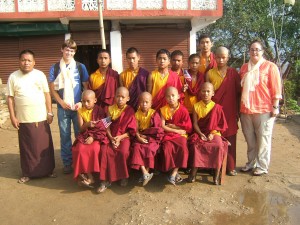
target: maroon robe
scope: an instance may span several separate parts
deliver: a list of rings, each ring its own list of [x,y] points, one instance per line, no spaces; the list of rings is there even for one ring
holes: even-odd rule
[[[139,108],[138,107],[139,97],[141,93],[147,91],[147,81],[149,74],[150,73],[146,70],[140,67],[137,75],[133,81],[132,82],[129,88],[129,93],[130,99],[127,104],[133,107],[135,111]]]
[[[176,87],[180,95],[180,99],[182,99],[184,98],[184,94],[182,91],[182,84],[179,77],[176,72],[174,72],[171,70],[169,70],[169,74],[168,79],[166,85],[162,88],[160,90],[153,98],[153,103],[152,108],[156,110],[158,110],[165,105],[166,105],[165,94],[166,89],[171,86]]]
[[[215,168],[217,169],[221,168],[222,163],[225,153],[227,152],[228,144],[227,140],[224,140],[221,136],[215,135],[211,141],[203,141],[196,132],[190,136],[188,141],[189,149],[189,167]],[[227,129],[227,125],[225,117],[221,105],[215,104],[214,108],[210,111],[206,117],[198,120],[198,125],[202,133],[208,136],[211,131],[214,130],[220,131],[222,133]]]
[[[79,174],[84,173],[100,172],[99,153],[100,155],[100,144],[106,137],[106,129],[103,124],[100,120],[104,118],[105,116],[103,109],[96,105],[95,105],[92,112],[92,121],[99,121],[95,127],[90,127],[84,131],[79,134],[74,143],[72,147],[73,168],[74,170],[74,179],[76,179]],[[93,137],[94,141],[90,144],[84,144],[87,137]]]
[[[100,180],[112,182],[117,180],[124,179],[129,177],[128,168],[128,161],[130,153],[130,138],[126,138],[121,141],[117,149],[115,150],[107,137],[101,146],[100,159]],[[131,106],[127,106],[125,110],[121,113],[120,117],[115,120],[113,120],[110,126],[111,134],[113,137],[124,134],[124,133],[128,132],[130,136],[135,136],[137,126],[136,123],[135,114],[134,110]]]
[[[188,87],[187,91],[189,95],[193,96],[197,96],[198,101],[199,100],[201,99],[200,97],[200,93],[201,85],[205,82],[205,78],[204,74],[203,74],[199,72],[198,71],[197,77],[197,81],[193,88],[192,85],[192,80],[189,80],[185,79],[185,81],[188,85]],[[190,71],[189,72],[190,74]]]
[[[158,112],[155,112],[152,116],[151,118],[150,127],[140,132],[140,134],[147,136],[148,143],[142,143],[138,142],[136,138],[134,138],[132,147],[131,168],[136,169],[140,169],[140,166],[144,166],[148,168],[154,168],[155,160],[155,156],[160,146],[160,143],[164,133],[160,116]]]
[[[96,92],[95,93],[97,98],[97,102],[96,104],[100,106],[106,111],[107,111],[108,106],[112,105],[114,104],[114,100],[115,94],[119,84],[119,74],[114,70],[109,67],[106,74],[105,81],[98,89],[92,91]],[[88,88],[91,89],[91,85],[90,82]]]
[[[172,132],[166,132],[165,130],[165,134],[162,141],[162,150],[159,156],[159,165],[156,166],[160,171],[166,172],[174,168],[186,168],[187,166],[188,157],[187,138],[182,136],[179,134]],[[170,120],[165,120],[166,124],[173,124],[179,127],[189,133],[192,131],[192,125],[188,111],[181,103],[179,108],[174,114]]]
[[[236,136],[238,128],[239,109],[239,105],[241,90],[241,82],[240,77],[237,71],[233,68],[228,68],[226,75],[222,83],[219,88],[215,92],[215,94],[212,99],[214,102],[222,106],[228,126],[228,128],[222,135],[232,144],[228,148],[227,166],[227,170],[230,171],[234,170],[236,165]]]
[[[206,68],[205,73],[204,71],[204,76],[210,69],[217,68],[217,63],[215,59],[215,56],[213,52],[211,52],[210,57],[210,62]]]

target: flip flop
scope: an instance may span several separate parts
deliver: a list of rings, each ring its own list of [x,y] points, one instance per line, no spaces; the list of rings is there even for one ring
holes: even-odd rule
[[[168,183],[169,182],[175,186],[176,186],[176,177],[174,176],[168,176],[167,181],[168,179]]]
[[[148,182],[152,179],[153,175],[153,173],[149,173],[151,174],[147,174],[143,175],[143,186],[147,185]]]
[[[18,181],[18,183],[23,184],[31,180],[30,179],[29,177],[21,177]]]
[[[78,182],[79,186],[83,186],[89,188],[94,188],[94,185],[93,187],[92,183],[87,182],[86,180],[83,180]]]
[[[177,173],[175,177],[175,182],[178,183],[182,182],[183,180],[183,178]]]

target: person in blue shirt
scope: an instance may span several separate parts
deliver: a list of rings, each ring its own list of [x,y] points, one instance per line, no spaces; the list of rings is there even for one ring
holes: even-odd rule
[[[79,127],[77,119],[77,111],[80,107],[82,89],[87,89],[89,76],[85,65],[75,61],[74,58],[77,48],[75,41],[68,39],[63,43],[61,48],[62,56],[61,60],[57,63],[51,66],[49,74],[49,85],[51,94],[57,103],[57,110],[58,122],[60,133],[61,156],[64,166],[63,170],[65,174],[72,173],[72,155],[71,148],[72,144],[71,133],[71,124],[73,124],[75,138],[79,132]]]

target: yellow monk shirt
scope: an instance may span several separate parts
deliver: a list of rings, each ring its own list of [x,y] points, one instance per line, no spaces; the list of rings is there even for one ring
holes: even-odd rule
[[[145,114],[139,109],[138,110],[135,114],[135,117],[138,123],[138,127],[139,131],[142,131],[150,127],[151,123],[150,125],[152,115],[156,112],[155,111],[154,109],[149,109],[149,112],[148,110],[147,115],[143,115]]]
[[[128,68],[127,70],[123,71],[120,75],[121,81],[122,79],[123,86],[127,88],[128,90],[130,86],[133,81],[137,75],[139,70],[139,68],[136,70],[132,70]]]
[[[152,89],[152,93],[151,93],[154,98],[160,90],[166,85],[168,80],[169,74],[163,78],[162,77],[160,72],[156,69],[157,70],[152,71],[151,75],[152,79],[153,86]]]
[[[198,120],[202,118],[205,118],[210,111],[214,108],[215,104],[213,101],[211,101],[207,104],[206,104],[202,101],[200,101],[194,105],[194,109],[197,115],[198,119]],[[214,134],[221,136],[221,133],[218,131],[214,130],[209,133]]]
[[[92,113],[93,109],[80,108],[78,111],[79,114],[82,118],[84,122],[90,122],[92,119]]]
[[[126,105],[121,109],[118,108],[117,104],[115,104],[113,105],[108,107],[109,116],[110,115],[112,120],[114,120],[118,119],[124,110],[126,109],[127,105]]]
[[[106,75],[101,74],[100,70],[98,69],[97,68],[96,72],[95,72],[91,74],[89,80],[90,78],[90,83],[92,91],[93,90],[97,90],[101,85],[105,83],[105,77]]]
[[[201,56],[203,55],[200,55],[200,59],[199,72],[203,73],[204,74],[206,70],[207,66],[210,62],[210,57],[206,57],[208,58]]]
[[[165,120],[172,120],[173,115],[174,115],[179,108],[180,107],[180,103],[179,103],[177,108],[173,111],[171,111],[171,107],[170,109],[169,105],[165,105],[164,107],[160,108],[160,110],[161,114]],[[180,135],[187,138],[189,136],[186,134],[184,135]]]
[[[187,108],[189,113],[191,114],[193,112],[193,108],[194,104],[196,104],[198,101],[197,96],[191,95],[190,95],[187,90],[184,94],[185,96],[183,105]],[[180,79],[183,86],[185,84],[185,80],[184,76],[180,76]],[[196,83],[196,81],[192,81],[192,87],[194,87]]]
[[[209,81],[214,87],[215,92],[217,90],[218,90],[222,83],[226,75],[223,77],[217,68],[214,68],[210,70],[209,69],[208,74]]]

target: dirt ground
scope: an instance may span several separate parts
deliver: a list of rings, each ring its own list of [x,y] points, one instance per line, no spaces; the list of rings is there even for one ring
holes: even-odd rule
[[[51,126],[55,147],[56,161],[56,167],[55,171],[58,175],[56,179],[48,178],[36,179],[24,184],[18,184],[17,180],[21,173],[19,161],[17,133],[8,120],[0,129],[0,200],[1,204],[0,217],[0,224],[7,225],[21,224],[26,225],[46,225],[51,224],[64,225],[83,224],[87,225],[110,224],[119,224],[123,225],[130,224],[184,224],[227,225],[232,224],[253,225],[277,224],[292,225],[299,224],[300,218],[300,150],[299,146],[300,134],[300,125],[290,120],[285,121],[278,119],[274,128],[272,155],[270,170],[268,175],[260,177],[254,177],[249,174],[240,173],[235,177],[226,177],[225,185],[217,186],[212,185],[212,177],[207,174],[199,174],[195,183],[191,184],[183,182],[175,187],[168,183],[165,174],[156,175],[146,187],[141,187],[137,182],[139,172],[132,172],[128,186],[124,189],[115,183],[107,190],[103,194],[97,195],[94,191],[77,186],[71,175],[63,175],[62,170],[62,164],[60,160],[59,141],[59,133],[56,119]],[[237,169],[241,168],[246,161],[246,145],[240,129],[238,136]]]

